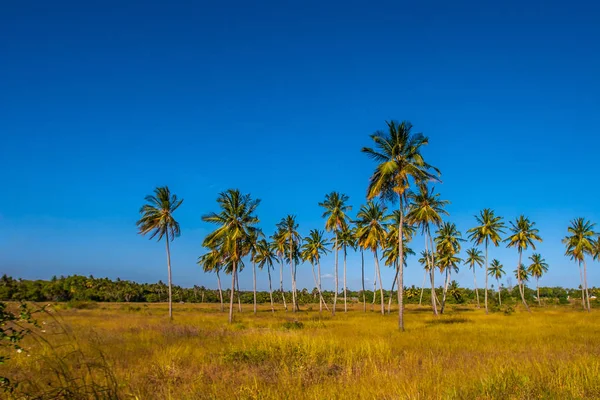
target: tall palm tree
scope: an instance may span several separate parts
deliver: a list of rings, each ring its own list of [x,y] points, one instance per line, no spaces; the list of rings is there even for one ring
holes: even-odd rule
[[[397,267],[397,263],[399,259],[398,246],[398,224],[401,217],[398,210],[395,210],[388,218],[389,222],[385,224],[387,229],[384,242],[382,245],[383,249],[383,256],[385,260],[385,265],[395,269],[395,275],[390,293],[390,297],[388,301],[388,314],[390,314],[392,297],[394,288],[397,283],[399,271]],[[403,255],[404,267],[407,267],[407,259],[409,255],[415,255],[414,251],[408,247],[408,243],[412,240],[416,230],[415,226],[409,224],[407,220],[403,224]]]
[[[475,216],[478,226],[475,227],[468,230],[469,238],[475,245],[485,244],[485,274],[486,278],[485,287],[485,309],[487,315],[488,313],[488,278],[489,274],[488,269],[488,250],[490,241],[497,248],[501,240],[500,234],[504,233],[504,229],[505,225],[500,216],[496,216],[493,210],[486,208],[480,212],[480,216]]]
[[[281,240],[285,242],[286,244],[284,255],[289,262],[292,282],[292,300],[293,312],[295,312],[299,309],[298,307],[296,285],[296,269],[299,253],[298,251],[301,238],[297,230],[298,228],[298,224],[294,215],[288,215],[283,218],[277,226],[281,233]]]
[[[480,267],[483,265],[484,261],[480,250],[476,248],[471,248],[467,250],[467,257],[464,264],[469,266],[469,268],[473,270],[474,280],[474,287],[476,294],[477,304],[477,308],[480,308],[480,305],[477,285],[476,278],[476,266]]]
[[[398,200],[398,208],[400,215],[398,234],[399,260],[398,264],[399,272],[398,292],[399,312],[399,330],[404,331],[403,276],[404,255],[403,250],[403,236],[402,231],[407,192],[410,188],[411,181],[424,182],[431,180],[436,180],[439,176],[439,170],[426,163],[421,154],[421,148],[428,143],[428,139],[420,133],[412,133],[412,124],[407,121],[399,122],[392,121],[387,123],[387,132],[379,131],[371,135],[375,148],[365,147],[361,150],[378,163],[376,168],[370,179],[366,197],[370,200],[378,196],[383,200],[388,201]]]
[[[438,264],[441,273],[446,272],[446,277],[445,281],[442,301],[441,312],[443,314],[445,307],[445,303],[447,292],[452,270],[458,272],[458,264],[462,261],[457,255],[461,251],[461,246],[460,242],[463,241],[461,233],[457,229],[455,223],[444,222],[437,231],[437,235],[435,239]]]
[[[173,215],[175,211],[182,203],[184,199],[178,199],[176,195],[171,193],[168,186],[154,188],[154,195],[149,195],[145,197],[146,204],[143,205],[140,210],[141,218],[137,221],[138,233],[144,235],[151,233],[150,240],[157,236],[159,241],[165,236],[168,271],[168,278],[169,318],[172,319],[172,279],[170,249],[169,242],[180,236],[180,227],[178,222],[174,219]]]
[[[335,256],[335,288],[332,313],[335,316],[339,284],[338,271],[338,265],[339,235],[343,230],[348,229],[348,218],[347,213],[351,210],[351,206],[347,205],[349,198],[347,195],[336,192],[332,192],[325,196],[325,200],[318,205],[326,209],[321,217],[326,218],[325,228],[329,232],[333,231],[335,236],[334,246]]]
[[[357,220],[352,222],[356,224],[352,231],[355,241],[360,251],[361,255],[361,280],[362,284],[363,304],[363,312],[367,313],[366,312],[366,294],[365,290],[364,259],[364,251],[363,247],[359,245],[358,241],[359,237],[358,235],[361,227],[361,221]],[[361,209],[366,206],[362,205]]]
[[[517,218],[515,222],[510,221],[510,230],[511,234],[503,241],[508,242],[507,247],[513,247],[517,248],[519,254],[519,258],[517,271],[520,271],[520,267],[522,264],[522,255],[523,251],[528,249],[529,245],[534,250],[536,249],[534,241],[542,241],[541,237],[538,235],[539,231],[537,228],[534,228],[535,222],[532,222],[527,218],[522,215]],[[530,312],[530,310],[525,300],[524,293],[524,283],[518,277],[524,275],[520,272],[515,276],[517,276],[521,297],[523,303],[526,309]]]
[[[347,312],[347,251],[348,247],[349,247],[355,250],[357,245],[354,230],[348,226],[340,232],[338,239],[338,244],[341,248],[343,252],[344,257],[343,264],[343,281],[344,303],[344,312]]]
[[[522,298],[524,298],[524,290],[525,282],[529,281],[529,276],[528,271],[524,264],[520,264],[518,268],[514,270],[515,278],[518,280],[520,293]]]
[[[223,267],[223,256],[218,248],[213,248],[207,253],[199,257],[197,263],[203,267],[204,272],[215,272],[217,277],[218,289],[220,301],[220,308],[221,312],[224,312],[224,304],[223,300],[222,287],[220,277],[220,272]]]
[[[504,274],[505,276],[505,271],[503,270],[503,266],[497,259],[493,259],[490,264],[490,267],[488,271],[488,274],[497,280],[498,294],[499,305],[501,305],[501,289],[499,280]]]
[[[284,264],[283,260],[286,247],[286,244],[284,239],[282,230],[278,228],[275,233],[271,237],[271,250],[276,254],[278,262],[280,266],[280,290],[285,311],[287,312],[288,310],[285,295],[283,284],[283,272]]]
[[[253,229],[247,237],[246,242],[248,248],[247,252],[250,254],[250,258],[252,262],[253,266],[253,311],[256,316],[257,313],[257,292],[256,267],[257,261],[256,259],[259,251],[258,247],[258,243],[261,238],[264,237],[263,233],[258,229]]]
[[[597,234],[594,230],[595,224],[583,218],[577,218],[572,221],[568,231],[569,235],[564,238],[563,242],[567,246],[566,253],[572,259],[578,262],[580,270],[580,274],[582,290],[582,298],[583,306],[589,313],[591,310],[589,300],[589,294],[587,284],[587,271],[585,257],[586,254],[594,256],[595,238]],[[584,267],[583,276],[581,273],[581,263]]]
[[[233,302],[238,269],[241,265],[243,258],[246,254],[247,247],[244,243],[256,228],[255,225],[260,221],[255,214],[256,209],[261,201],[257,199],[252,199],[249,194],[241,194],[238,189],[230,189],[219,194],[217,201],[221,210],[217,213],[212,212],[201,217],[203,221],[218,225],[217,229],[205,237],[205,246],[209,247],[217,243],[220,245],[226,255],[226,259],[231,271],[232,277],[230,300],[229,323],[233,323]]]
[[[274,303],[273,299],[272,286],[271,269],[273,269],[274,263],[276,260],[276,254],[273,252],[271,244],[267,242],[267,241],[264,237],[258,241],[257,246],[257,253],[255,257],[255,260],[258,264],[259,269],[263,269],[266,265],[267,268],[269,284],[269,291],[271,307],[273,314],[274,312]]]
[[[432,306],[434,315],[438,314],[437,310],[435,289],[434,276],[435,278],[433,239],[430,230],[432,226],[439,227],[442,222],[442,215],[448,215],[448,212],[443,208],[451,202],[444,200],[439,200],[439,193],[434,193],[434,188],[428,189],[426,185],[420,184],[418,192],[409,194],[410,202],[408,206],[407,219],[410,223],[421,228],[421,232],[425,240],[425,254],[430,256],[426,258],[427,264],[426,270],[429,271],[430,277]]]
[[[380,285],[381,305],[381,312],[383,316],[385,312],[384,305],[383,288],[379,263],[379,259],[377,251],[383,245],[386,235],[385,226],[385,222],[388,217],[385,216],[386,207],[377,204],[370,200],[366,205],[362,206],[357,215],[359,221],[357,234],[358,240],[358,245],[364,249],[368,249],[372,251],[374,256],[376,275]]]
[[[528,266],[528,273],[532,276],[536,278],[536,289],[537,295],[538,305],[542,306],[541,305],[539,286],[539,279],[542,275],[548,271],[548,265],[539,253],[533,253],[529,258],[532,263]]]
[[[328,245],[330,244],[323,238],[323,232],[313,229],[310,232],[308,237],[304,238],[304,243],[302,247],[302,259],[311,263],[313,276],[319,297],[319,308],[321,313],[323,305],[324,303],[326,308],[328,308],[322,295],[321,281],[316,278],[314,267],[317,263],[319,276],[321,275],[320,260],[321,256],[329,252]]]
[[[426,278],[433,266],[430,260],[432,259],[433,255],[430,250],[422,250],[420,254],[422,256],[418,260],[424,270],[424,277],[420,296],[419,305],[423,304],[422,303],[422,299],[424,291]],[[437,315],[437,308],[435,304],[434,293],[432,291],[432,306],[434,306],[434,314]],[[435,288],[432,289],[435,290]]]

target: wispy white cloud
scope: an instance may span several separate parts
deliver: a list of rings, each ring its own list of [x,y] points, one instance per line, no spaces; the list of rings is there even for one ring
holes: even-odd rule
[[[333,275],[328,273],[329,274],[322,274],[321,277],[326,279],[330,279],[334,277]]]

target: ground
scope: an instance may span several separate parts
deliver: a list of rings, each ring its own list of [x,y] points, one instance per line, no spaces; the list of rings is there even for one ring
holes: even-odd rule
[[[364,314],[361,304],[352,306],[346,314],[341,308],[335,317],[327,313],[319,314],[316,306],[306,306],[298,313],[278,311],[274,314],[264,304],[254,316],[250,305],[245,305],[242,313],[235,313],[235,323],[228,325],[226,313],[219,312],[217,305],[174,304],[174,322],[168,321],[166,304],[133,304],[99,304],[90,309],[67,308],[63,305],[53,306],[50,315],[41,316],[42,323],[37,340],[26,340],[25,352],[13,354],[0,373],[21,382],[13,397],[63,393],[64,398],[114,398],[115,394],[124,399],[419,399],[526,399],[530,398],[581,399],[600,398],[600,321],[595,312],[588,314],[568,306],[535,308],[531,314],[518,309],[512,313],[497,312],[487,315],[480,309],[453,306],[444,317],[434,318],[429,308],[412,306],[407,308],[404,334],[397,330],[397,309],[384,316],[370,309]]]

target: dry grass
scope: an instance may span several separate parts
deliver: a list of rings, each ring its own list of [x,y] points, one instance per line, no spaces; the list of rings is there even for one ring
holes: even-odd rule
[[[62,398],[113,398],[115,390],[121,398],[144,399],[216,399],[229,398],[252,399],[399,399],[581,399],[600,398],[600,321],[595,312],[590,315],[567,307],[536,309],[533,314],[518,311],[511,315],[496,313],[486,316],[482,310],[457,309],[438,319],[414,306],[408,309],[406,320],[407,331],[402,334],[396,330],[397,315],[384,316],[373,312],[364,313],[359,305],[346,314],[339,312],[335,318],[311,310],[295,314],[279,311],[274,315],[264,306],[256,317],[246,305],[244,313],[236,315],[236,323],[227,326],[225,314],[221,314],[214,305],[175,305],[175,322],[168,323],[166,305],[142,305],[102,304],[96,309],[57,311],[58,320],[46,320],[47,333],[39,333],[50,343],[28,341],[28,354],[14,354],[2,372],[22,381],[15,398],[27,393],[31,396],[62,386],[79,385],[80,390]],[[55,370],[57,365],[67,369],[71,379],[61,383]]]

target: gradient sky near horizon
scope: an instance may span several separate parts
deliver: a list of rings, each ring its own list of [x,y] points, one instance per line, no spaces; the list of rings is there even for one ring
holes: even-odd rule
[[[571,219],[582,216],[600,223],[598,168],[600,144],[600,5],[595,2],[516,1],[330,2],[315,1],[200,2],[62,1],[4,2],[0,16],[0,272],[23,278],[49,278],[54,275],[81,274],[150,282],[167,279],[164,245],[137,235],[135,224],[144,196],[160,185],[167,185],[185,201],[176,214],[183,234],[172,246],[174,284],[216,286],[214,276],[204,275],[196,264],[204,235],[213,227],[201,222],[200,215],[216,209],[216,194],[232,186],[263,200],[258,210],[262,228],[270,235],[276,222],[288,213],[297,215],[301,234],[325,226],[318,203],[333,189],[349,194],[355,212],[365,200],[366,184],[375,164],[359,151],[370,144],[369,134],[384,128],[386,119],[408,120],[431,140],[423,155],[443,172],[443,183],[435,187],[449,201],[450,218],[464,232],[475,223],[473,216],[488,206],[510,221],[522,213],[536,222],[544,241],[537,247],[551,268],[540,284],[577,287],[580,279],[576,265],[563,256],[561,240]],[[517,252],[503,247],[490,250],[490,258],[499,258],[511,275],[517,263]],[[349,253],[349,287],[360,287],[360,255]],[[408,262],[406,285],[421,285],[423,274],[414,256]],[[332,288],[333,257],[323,260],[324,287]],[[299,269],[299,287],[314,287],[308,264]],[[589,284],[600,285],[600,263],[589,264]],[[463,267],[457,277],[460,285],[473,287],[472,273]],[[365,253],[368,284],[372,285],[373,257]],[[241,273],[241,287],[251,289],[251,271]],[[410,247],[420,252],[423,240],[418,236]],[[391,284],[392,272],[384,268],[384,281]],[[267,289],[267,277],[260,278],[259,288]]]

